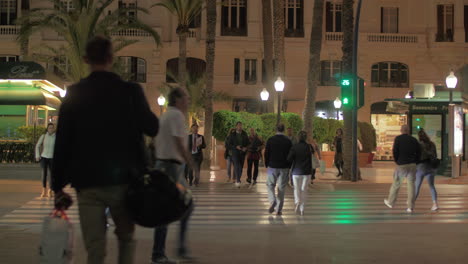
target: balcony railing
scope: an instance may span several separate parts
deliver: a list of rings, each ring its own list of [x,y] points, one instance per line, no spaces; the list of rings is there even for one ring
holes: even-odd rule
[[[343,39],[343,33],[341,32],[326,32],[325,35],[325,40],[328,41],[342,41]]]
[[[113,36],[128,37],[151,37],[151,34],[145,31],[138,29],[125,29],[127,30],[122,30],[114,33],[112,34]]]
[[[382,34],[368,34],[367,37],[367,41],[370,42],[374,42],[393,43],[418,43],[418,36],[416,35],[393,34],[380,33]]]
[[[1,26],[0,27],[0,35],[17,35],[19,32],[19,26],[13,25],[3,25]]]
[[[191,28],[189,29],[188,38],[196,38],[194,39],[198,38],[199,30],[198,28]]]

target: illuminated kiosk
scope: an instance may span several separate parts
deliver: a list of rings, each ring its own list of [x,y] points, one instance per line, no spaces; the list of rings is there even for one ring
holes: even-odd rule
[[[450,96],[448,91],[436,91],[432,98],[394,98],[385,100],[388,104],[387,109],[393,112],[397,112],[407,115],[408,124],[411,130],[411,135],[417,138],[417,134],[420,128],[423,128],[435,144],[437,149],[438,157],[442,162],[437,174],[448,176],[452,175],[451,153],[453,150],[450,146],[450,138],[454,138],[453,146],[462,156],[467,157],[468,151],[466,127],[468,124],[468,117],[464,113],[468,109],[463,109],[462,105],[463,101],[460,91],[454,91],[452,102],[455,105],[454,118],[452,119],[449,112]],[[452,137],[448,135],[452,130],[454,134]],[[450,128],[454,125],[454,129]]]
[[[45,69],[40,65],[33,62],[10,62],[6,63],[0,63],[0,138],[5,139],[19,139],[16,133],[16,129],[21,126],[46,127],[47,123],[56,121],[56,110],[60,107],[61,101],[58,97],[65,91],[45,79]],[[42,133],[42,129],[37,132],[35,128],[34,136],[34,140],[37,139],[38,133]]]

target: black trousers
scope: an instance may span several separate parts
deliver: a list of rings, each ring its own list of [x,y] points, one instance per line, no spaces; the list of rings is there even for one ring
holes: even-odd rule
[[[52,186],[51,181],[51,175],[50,175],[48,180],[48,177],[50,170],[51,172],[53,160],[48,158],[41,157],[40,163],[42,170],[42,182],[43,188],[46,188],[47,186],[47,181],[49,184],[49,188],[53,187]]]
[[[256,183],[259,171],[259,160],[248,159],[247,177],[247,181],[250,182],[252,179],[252,168],[253,170],[253,179]]]

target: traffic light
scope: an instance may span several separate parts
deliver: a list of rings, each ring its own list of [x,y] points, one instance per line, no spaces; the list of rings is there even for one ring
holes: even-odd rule
[[[353,103],[352,98],[353,92],[352,94],[353,83],[352,78],[347,77],[343,77],[345,78],[342,78],[340,83],[341,89],[341,95],[343,106],[344,107],[352,107]]]

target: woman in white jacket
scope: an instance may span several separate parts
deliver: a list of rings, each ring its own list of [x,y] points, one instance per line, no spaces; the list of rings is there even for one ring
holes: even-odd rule
[[[42,170],[42,179],[43,189],[40,197],[52,197],[51,184],[51,175],[49,175],[49,180],[47,180],[48,176],[50,173],[52,165],[52,161],[54,152],[55,138],[55,124],[49,123],[47,127],[47,132],[40,137],[36,145],[35,151],[36,153],[36,161],[40,162]],[[49,188],[47,191],[47,182],[49,182]]]

